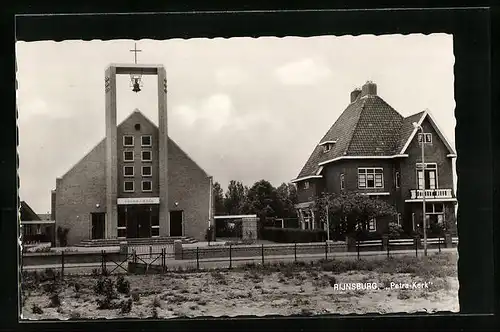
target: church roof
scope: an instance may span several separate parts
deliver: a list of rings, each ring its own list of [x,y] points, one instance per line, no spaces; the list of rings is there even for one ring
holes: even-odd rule
[[[412,122],[421,122],[428,113],[422,112],[406,117],[404,117],[376,94],[376,85],[368,81],[363,88],[363,92],[359,91],[359,95],[347,107],[316,146],[294,182],[311,177],[320,177],[323,164],[346,158],[381,158],[387,158],[403,156],[410,139],[414,136],[416,131]],[[326,153],[323,146],[327,142],[332,147]],[[450,145],[443,139],[451,154],[455,153]]]

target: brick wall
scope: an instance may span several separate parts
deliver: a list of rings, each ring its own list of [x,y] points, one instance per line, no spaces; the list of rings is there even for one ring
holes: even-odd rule
[[[210,193],[210,179],[206,173],[184,152],[180,148],[180,147],[170,139],[168,148],[169,150],[169,157],[168,162],[169,168],[169,210],[183,210],[184,235],[193,237],[204,242],[206,231],[209,225]],[[178,205],[174,205],[177,201]]]
[[[90,237],[90,212],[105,212],[106,181],[105,176],[105,141],[103,140],[93,149],[56,183],[56,228],[59,226],[69,228],[68,239],[68,245],[74,244]],[[100,204],[98,209],[95,204]]]

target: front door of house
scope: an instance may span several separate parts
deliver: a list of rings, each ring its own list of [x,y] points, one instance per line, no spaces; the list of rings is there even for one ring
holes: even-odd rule
[[[128,205],[126,213],[127,231],[127,238],[146,238],[151,236],[150,232],[151,228],[150,222],[151,216],[151,208],[146,205]]]
[[[105,214],[104,212],[100,212],[98,213],[91,213],[91,224],[92,228],[91,235],[92,239],[102,239],[104,238],[105,228]]]
[[[170,211],[170,236],[182,236],[183,211]]]

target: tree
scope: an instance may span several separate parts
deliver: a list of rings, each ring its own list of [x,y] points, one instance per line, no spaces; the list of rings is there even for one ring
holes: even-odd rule
[[[368,224],[371,219],[398,215],[396,209],[386,201],[357,193],[348,192],[338,195],[328,194],[324,194],[316,200],[316,205],[319,216],[322,220],[326,220],[326,207],[328,205],[330,226],[330,231],[338,231],[339,227],[344,233],[351,234],[357,229],[363,231],[368,229]]]
[[[279,211],[277,211],[277,216],[285,218],[291,218],[296,217],[295,204],[297,204],[297,193],[296,188],[294,184],[290,184],[282,183],[276,190],[279,207]]]
[[[230,215],[235,215],[242,214],[242,208],[245,201],[245,188],[241,182],[233,180],[231,180],[228,186],[228,190],[227,190],[225,195],[224,202],[225,211]]]
[[[226,214],[226,212],[224,204],[224,197],[223,190],[218,182],[213,183],[213,194],[214,204],[215,214],[218,215],[222,215]]]
[[[259,217],[260,221],[258,224],[258,234],[261,235],[261,231],[267,219],[271,217],[276,217],[280,208],[280,204],[276,190],[267,180],[260,180],[255,183],[248,191],[245,202],[243,206],[243,213],[248,214],[255,214]]]

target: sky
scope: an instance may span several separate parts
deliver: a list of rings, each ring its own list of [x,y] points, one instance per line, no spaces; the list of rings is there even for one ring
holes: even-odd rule
[[[277,186],[296,177],[315,146],[350,102],[350,92],[370,80],[377,84],[378,95],[405,117],[426,109],[430,111],[453,147],[455,139],[453,55],[453,36],[444,34],[416,35],[290,37],[280,38],[268,37],[256,38],[174,39],[159,41],[147,39],[137,41],[139,64],[163,64],[167,70],[169,134],[201,167],[225,188],[230,180],[238,180],[249,186],[263,178]],[[110,63],[134,63],[133,40],[93,41],[62,41],[16,42],[19,120],[19,150],[20,196],[38,213],[48,213],[50,209],[50,191],[55,188],[56,178],[62,176],[105,136],[104,91],[104,70]],[[157,125],[157,85],[154,76],[144,77],[142,91],[137,94],[130,89],[128,76],[119,76],[117,83],[118,122],[123,121],[136,107]]]

